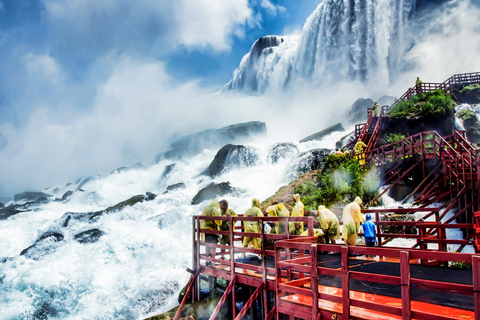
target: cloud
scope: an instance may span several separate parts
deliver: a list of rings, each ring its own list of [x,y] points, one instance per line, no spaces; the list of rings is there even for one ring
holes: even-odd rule
[[[10,195],[27,190],[39,190],[54,185],[63,185],[89,175],[104,175],[121,166],[128,166],[138,162],[148,165],[152,164],[157,154],[169,150],[169,139],[212,128],[218,128],[232,124],[255,120],[266,122],[271,140],[280,141],[300,139],[329,125],[332,117],[342,118],[341,108],[350,106],[359,93],[349,85],[344,87],[338,83],[336,91],[318,89],[313,94],[306,88],[299,88],[283,94],[261,97],[245,95],[241,93],[212,94],[212,88],[202,88],[194,81],[179,84],[166,72],[164,63],[155,61],[140,61],[124,55],[108,57],[114,67],[110,75],[96,86],[92,104],[88,112],[37,106],[31,114],[25,116],[23,126],[19,127],[3,124],[0,128],[0,177],[0,195]]]
[[[179,45],[198,48],[206,47],[219,51],[230,49],[229,39],[232,33],[236,33],[236,28],[243,28],[252,15],[251,11],[246,0],[188,0],[166,1],[147,0],[141,1],[119,0],[86,0],[78,1],[44,0],[45,9],[43,17],[51,32],[52,41],[58,41],[58,45],[66,49],[71,48],[78,49],[87,53],[115,50],[133,52],[140,54],[144,52],[161,54],[173,50]]]
[[[38,55],[31,53],[27,53],[21,58],[27,71],[31,76],[36,76],[42,81],[48,81],[58,85],[62,81],[63,77],[63,72],[61,67],[55,59],[48,55]]]

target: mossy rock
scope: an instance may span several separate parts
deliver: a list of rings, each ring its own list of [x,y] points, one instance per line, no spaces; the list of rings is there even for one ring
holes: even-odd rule
[[[480,103],[480,84],[476,83],[477,84],[472,84],[465,87],[460,91],[457,95],[458,100],[463,103],[473,104],[477,104]]]
[[[301,175],[295,180],[285,186],[280,187],[276,193],[262,202],[260,206],[261,209],[264,210],[269,206],[277,202],[282,202],[289,205],[293,204],[293,196],[295,193],[295,191],[298,187],[303,185],[310,181],[314,181],[316,184],[317,177],[320,170],[314,170],[308,172]]]

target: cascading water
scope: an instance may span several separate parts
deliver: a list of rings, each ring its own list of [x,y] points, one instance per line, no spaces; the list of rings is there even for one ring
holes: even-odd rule
[[[197,191],[210,184],[227,181],[240,192],[224,196],[235,211],[240,214],[250,207],[252,197],[266,199],[301,173],[296,165],[301,154],[311,149],[330,148],[345,132],[338,132],[319,142],[273,144],[265,142],[245,145],[241,152],[234,152],[227,157],[224,170],[213,178],[204,174],[218,150],[206,149],[200,154],[174,161],[163,160],[151,166],[117,170],[105,177],[94,177],[61,187],[44,190],[54,197],[47,203],[29,206],[30,211],[16,214],[0,222],[0,319],[139,319],[166,311],[177,305],[178,293],[188,280],[189,274],[184,270],[191,266],[191,216],[201,213],[208,200],[196,205],[190,204]],[[104,210],[136,195],[145,195],[148,191],[157,194],[157,198],[145,200],[119,210]],[[166,192],[167,187],[183,183],[183,187]],[[67,200],[59,200],[68,190],[73,192]]]
[[[401,59],[409,43],[406,34],[409,27],[408,18],[415,12],[416,0],[326,0],[320,4],[305,24],[301,36],[278,37],[272,36],[261,38],[252,47],[251,51],[243,59],[232,80],[226,85],[224,89],[248,90],[262,92],[281,89],[289,83],[299,80],[307,80],[315,85],[342,80],[355,80],[366,81],[371,80],[386,83],[399,72]]]

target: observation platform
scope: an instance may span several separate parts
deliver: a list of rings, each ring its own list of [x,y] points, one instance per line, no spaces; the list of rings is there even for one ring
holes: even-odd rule
[[[303,221],[313,235],[313,217],[262,218],[242,217],[212,217],[194,216],[193,220],[194,268],[185,298],[179,308],[175,319],[180,319],[184,303],[199,301],[201,297],[200,284],[201,279],[226,279],[227,287],[219,289],[224,293],[209,319],[215,319],[221,310],[227,309],[228,319],[419,319],[480,319],[480,255],[413,248],[349,246],[341,244],[319,244],[316,237],[288,235],[266,234],[263,227],[260,234],[246,233],[238,221],[249,221],[258,220],[261,225],[278,221]],[[201,219],[230,220],[230,226],[237,226],[229,231],[216,231],[199,229]],[[201,242],[200,233],[229,234],[234,241],[228,245]],[[261,249],[242,248],[242,238],[253,236],[261,237],[263,245]],[[216,252],[209,258],[207,248]],[[468,266],[467,268],[454,268],[453,265]],[[406,227],[411,227],[412,222],[405,222]]]

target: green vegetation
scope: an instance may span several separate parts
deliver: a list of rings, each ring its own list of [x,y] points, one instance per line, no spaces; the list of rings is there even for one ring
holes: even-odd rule
[[[409,101],[401,101],[387,113],[392,117],[421,117],[431,115],[436,113],[447,114],[454,114],[455,103],[449,94],[447,94],[442,90],[435,90],[435,91],[424,93],[420,93],[414,96]]]
[[[387,143],[387,144],[391,144],[404,139],[406,138],[406,135],[405,135],[401,133],[386,133],[384,137]],[[401,144],[396,145],[399,146],[401,146]]]
[[[480,89],[480,84],[476,83],[475,84],[471,84],[463,88],[460,92],[462,94],[468,94],[473,91],[476,90]]]
[[[324,205],[330,207],[336,204],[344,205],[352,201],[357,196],[361,197],[364,203],[371,201],[378,193],[379,182],[380,182],[377,172],[365,166],[361,166],[356,158],[350,154],[336,155],[333,154],[326,157],[324,169],[318,175],[318,184],[314,185],[311,181],[296,188],[295,192],[300,194],[306,210],[317,210],[319,205]]]
[[[476,115],[472,110],[466,109],[461,111],[456,114],[457,117],[463,120],[466,120],[476,116]]]

